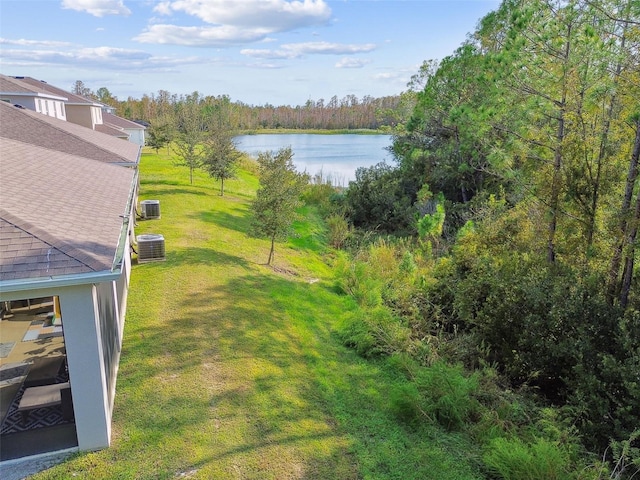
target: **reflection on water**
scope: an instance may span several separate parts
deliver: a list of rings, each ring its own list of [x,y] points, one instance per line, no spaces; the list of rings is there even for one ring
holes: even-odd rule
[[[257,134],[234,137],[238,148],[256,158],[260,152],[269,151],[277,152],[280,148],[291,146],[293,153],[293,162],[299,172],[305,172],[313,176],[321,174],[324,179],[330,178],[333,185],[347,186],[349,181],[355,180],[355,170],[360,167],[369,167],[381,162],[393,163],[393,155],[387,150],[391,145],[392,139],[391,135],[364,135],[346,134],[334,135],[312,134]]]

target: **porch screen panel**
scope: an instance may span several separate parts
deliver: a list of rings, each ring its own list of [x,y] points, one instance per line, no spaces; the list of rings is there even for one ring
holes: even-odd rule
[[[115,304],[114,288],[112,283],[103,283],[96,286],[97,290],[99,321],[103,353],[103,362],[105,367],[107,393],[111,406],[113,403],[113,398],[119,354],[119,332],[117,314],[117,310]]]

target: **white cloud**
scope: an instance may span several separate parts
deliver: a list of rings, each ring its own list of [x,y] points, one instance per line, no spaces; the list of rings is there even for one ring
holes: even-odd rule
[[[242,49],[240,52],[241,54],[256,58],[269,59],[288,59],[293,57],[291,52],[274,50],[264,49]]]
[[[97,17],[101,17],[107,15],[122,15],[127,16],[131,14],[131,11],[124,5],[123,0],[62,0],[62,8],[86,12]]]
[[[262,62],[256,62],[258,63],[253,63],[245,65],[247,67],[252,68],[263,69],[272,70],[284,68],[282,64],[278,64]]]
[[[375,44],[344,44],[325,42],[305,42],[307,43],[289,44],[282,45],[282,48],[298,52],[302,54],[349,54],[369,52],[375,50],[376,46]]]
[[[217,62],[216,60],[193,56],[189,57],[157,57],[143,51],[108,47],[98,47],[96,48],[69,48],[62,50],[47,50],[3,49],[3,65],[8,66],[34,67],[39,66],[53,66],[58,67],[68,65],[79,68],[90,68],[99,70],[114,71],[164,72],[175,71],[180,65],[198,65]]]
[[[294,30],[306,27],[326,24],[331,16],[331,10],[324,0],[206,0],[174,0],[158,2],[153,11],[159,15],[170,16],[175,13],[185,13],[206,24],[182,26],[167,24],[149,26],[147,30],[134,39],[146,43],[210,46],[223,46],[227,44],[249,43],[267,39],[269,34]]]
[[[375,74],[373,77],[378,80],[394,80],[399,78],[401,76],[397,73],[396,73],[386,72],[388,73],[383,73]]]
[[[134,38],[134,40],[144,43],[159,44],[170,44],[188,46],[199,46],[203,47],[214,46],[225,46],[233,44],[240,44],[258,41],[263,39],[268,32],[256,29],[244,29],[232,26],[202,27],[185,27],[173,25],[161,24],[149,26],[147,30]]]
[[[0,38],[0,45],[28,46],[28,47],[55,48],[66,47],[72,45],[72,44],[68,42],[54,41],[43,41],[35,40],[19,39],[15,40]]]
[[[171,2],[167,1],[163,1],[156,5],[153,9],[153,11],[161,15],[167,15],[165,16],[171,15],[172,12],[171,7]]]
[[[195,17],[209,24],[216,25],[230,25],[254,28],[266,28],[274,32],[279,31],[286,31],[302,27],[327,23],[331,15],[331,10],[324,0],[304,0],[300,1],[274,0],[176,0],[162,2],[155,9],[157,13],[166,14],[170,11],[183,12]]]
[[[365,53],[375,50],[376,44],[344,44],[325,42],[303,42],[305,43],[287,44],[281,45],[280,49],[275,50],[263,49],[244,49],[239,53],[258,58],[281,59],[286,59],[297,58],[309,54],[323,54],[340,55],[360,53]]]
[[[335,65],[336,68],[361,68],[365,65],[371,63],[371,61],[365,59],[345,58],[340,59]]]

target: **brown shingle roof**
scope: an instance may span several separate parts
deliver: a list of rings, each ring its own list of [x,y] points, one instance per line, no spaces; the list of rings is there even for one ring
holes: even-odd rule
[[[144,126],[137,123],[109,113],[104,111],[102,114],[104,122],[115,126],[119,128],[132,129],[143,130],[147,129]]]
[[[120,237],[129,197],[134,186],[136,171],[133,169],[80,157],[0,136],[0,176],[2,184],[0,191],[0,272],[3,280],[29,279],[62,275],[107,271],[111,270]],[[0,130],[4,130],[5,121],[2,117]]]
[[[99,124],[95,126],[95,130],[99,132],[119,138],[127,140],[129,139],[129,134],[122,129],[117,127],[106,124]]]
[[[35,79],[31,77],[13,77],[25,84],[37,89],[40,89],[51,94],[59,96],[67,97],[68,101],[67,103],[76,104],[99,105],[99,103],[81,96],[74,94],[40,80]]]
[[[140,147],[135,144],[116,137],[104,134],[85,127],[44,115],[25,109],[20,109],[4,102],[0,102],[0,136],[6,138],[70,154],[110,163],[131,164],[137,164],[139,159]]]
[[[20,227],[0,217],[0,275],[3,280],[12,280],[48,276],[55,276],[70,273],[85,273],[92,272],[91,268],[30,233],[30,228],[23,223]]]
[[[0,74],[0,92],[17,94],[22,95],[42,96],[51,97],[58,97],[62,100],[68,99],[68,94],[64,92],[57,94],[52,93],[45,90],[39,86],[35,86],[24,82],[21,80],[6,76]]]

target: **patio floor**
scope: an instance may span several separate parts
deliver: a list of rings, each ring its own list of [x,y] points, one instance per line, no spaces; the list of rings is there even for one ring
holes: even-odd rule
[[[0,443],[0,461],[6,461],[50,452],[54,452],[78,446],[75,424],[67,424],[5,435],[2,435],[2,440]]]
[[[74,422],[64,420],[60,405],[31,411],[25,424],[21,420],[21,415],[17,410],[17,404],[24,389],[24,381],[35,359],[62,356],[66,353],[60,325],[51,325],[49,320],[54,306],[46,299],[26,302],[23,306],[13,304],[10,312],[5,312],[0,323],[0,461],[8,460],[78,446]],[[65,372],[61,372],[60,381],[66,381]]]

